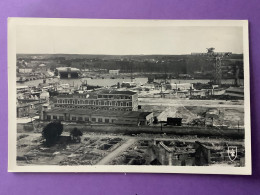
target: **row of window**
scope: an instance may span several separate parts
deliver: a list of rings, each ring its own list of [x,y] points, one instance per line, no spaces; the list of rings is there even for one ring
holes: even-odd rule
[[[99,122],[110,123],[114,123],[115,121],[115,119],[101,118],[96,118],[92,117],[91,120],[93,122]],[[84,117],[78,116],[80,117],[72,116],[70,120],[73,121],[81,121],[90,122],[90,118],[88,117]],[[52,115],[54,116],[48,115],[47,116],[47,120],[52,120],[50,119],[64,121],[64,116],[60,116]]]
[[[130,103],[128,102],[126,102],[125,106],[124,104],[123,102],[117,103],[119,102],[113,102],[113,103],[110,101],[106,102],[106,101],[102,103],[101,101],[92,101],[84,100],[86,101],[82,100],[72,100],[62,99],[64,100],[59,99],[58,98],[57,103],[62,104],[79,104],[94,105],[98,105],[111,106],[113,105],[118,106],[122,106],[120,107],[126,106],[126,107],[130,106]]]
[[[83,109],[98,110],[107,110],[122,111],[130,111],[133,109],[129,108],[122,108],[108,107],[110,108],[106,107],[96,107],[84,106],[80,106],[64,105],[55,105],[55,107],[62,108],[74,108]]]
[[[98,95],[98,98],[111,99],[131,99],[131,96],[121,96],[115,95],[117,96],[113,95]]]
[[[56,120],[60,120],[63,121],[64,120],[64,116],[59,116],[53,115],[52,119]],[[47,115],[47,120],[51,120],[51,115]]]

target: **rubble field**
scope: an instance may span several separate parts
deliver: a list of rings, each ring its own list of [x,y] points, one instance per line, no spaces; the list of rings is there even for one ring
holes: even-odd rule
[[[159,155],[155,157],[151,154],[150,150],[154,140],[140,140],[133,145],[116,158],[111,161],[109,165],[152,165],[153,159],[164,159],[165,164],[161,165],[181,166],[195,166],[195,151],[194,142],[185,140],[175,140],[171,139],[165,140],[162,139],[161,142],[174,151],[170,156],[171,164],[168,164],[169,159],[161,149]],[[209,163],[205,166],[231,166],[236,167],[245,166],[245,150],[244,146],[242,142],[233,142],[220,141],[216,142],[206,141],[202,141],[203,145],[210,150]],[[231,161],[228,152],[228,143],[233,146],[237,147],[237,156],[234,161]],[[155,164],[160,165],[162,164]]]
[[[17,141],[17,164],[20,165],[91,165],[95,164],[101,160],[105,156],[109,153],[114,150],[122,144],[125,140],[124,138],[118,137],[103,136],[99,137],[100,136],[83,135],[80,143],[75,143],[67,142],[68,136],[61,136],[57,144],[53,146],[49,147],[45,147],[42,139],[41,134],[37,133],[24,133],[18,134]]]
[[[174,151],[172,158],[172,165],[178,166],[182,164],[183,159],[185,159],[185,166],[193,166],[194,148],[195,141],[200,141],[203,145],[211,150],[211,165],[241,166],[244,155],[244,140],[238,140],[219,138],[214,138],[191,136],[183,136],[160,134],[161,135],[149,134],[130,135],[116,134],[91,133],[83,134],[81,139],[81,143],[72,143],[67,141],[70,134],[63,133],[56,145],[49,147],[45,147],[40,133],[18,133],[17,138],[17,163],[19,166],[34,165],[59,165],[63,166],[68,165],[100,165],[104,164],[113,165],[149,165],[151,156],[148,149],[155,139],[156,140],[162,141],[166,146],[173,149]],[[238,156],[235,162],[230,162],[227,152],[227,145],[236,146],[238,150]]]

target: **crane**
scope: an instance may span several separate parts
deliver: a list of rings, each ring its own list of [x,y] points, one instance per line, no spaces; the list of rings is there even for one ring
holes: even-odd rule
[[[222,75],[222,70],[221,68],[222,64],[222,60],[227,57],[231,55],[233,53],[229,52],[214,52],[215,48],[211,47],[212,48],[207,48],[206,47],[207,51],[206,53],[191,53],[191,55],[202,56],[204,56],[209,58],[214,61],[214,78],[213,80],[214,84],[221,85]]]

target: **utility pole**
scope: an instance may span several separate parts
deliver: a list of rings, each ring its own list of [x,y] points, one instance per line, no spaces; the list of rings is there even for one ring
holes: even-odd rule
[[[133,74],[132,65],[129,63],[131,67],[131,82],[133,82]]]
[[[162,82],[161,85],[161,93],[160,91],[161,95],[161,98],[165,97],[164,96],[162,90]]]
[[[239,86],[239,70],[240,72],[238,65],[236,65],[235,68],[235,86]]]

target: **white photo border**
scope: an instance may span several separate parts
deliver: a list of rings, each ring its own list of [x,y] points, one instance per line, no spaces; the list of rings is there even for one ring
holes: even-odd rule
[[[8,172],[98,172],[149,173],[176,173],[199,174],[221,174],[244,175],[252,175],[251,148],[251,132],[250,109],[250,83],[249,60],[249,48],[248,25],[248,20],[137,20],[115,19],[69,19],[47,18],[8,18]],[[17,25],[43,25],[66,26],[108,26],[179,26],[234,26],[243,27],[243,45],[244,67],[244,106],[245,128],[245,167],[196,166],[148,166],[144,165],[140,166],[128,165],[94,165],[60,166],[56,165],[24,166],[18,166],[16,163],[17,148],[16,150],[17,135],[16,112],[16,29]]]

